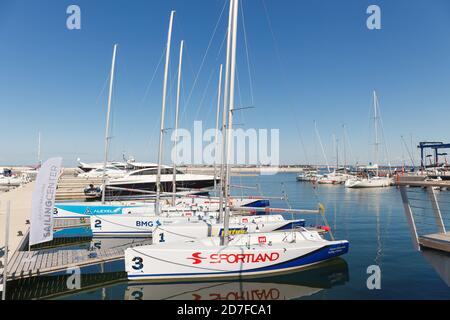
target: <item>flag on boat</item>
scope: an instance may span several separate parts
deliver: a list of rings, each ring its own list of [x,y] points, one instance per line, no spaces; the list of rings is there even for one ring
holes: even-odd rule
[[[29,245],[33,245],[53,240],[53,213],[55,201],[56,188],[63,158],[57,157],[47,160],[41,167],[37,176],[35,188],[32,197],[32,202],[31,221]]]

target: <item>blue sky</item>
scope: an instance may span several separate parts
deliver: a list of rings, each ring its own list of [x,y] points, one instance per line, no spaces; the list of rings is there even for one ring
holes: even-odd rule
[[[336,0],[242,0],[238,40],[238,105],[256,107],[237,114],[237,122],[248,128],[280,128],[280,159],[282,163],[324,162],[312,123],[316,120],[330,162],[334,161],[332,134],[338,136],[343,159],[343,124],[346,124],[353,159],[347,146],[347,160],[363,162],[373,159],[371,112],[372,89],[378,90],[390,162],[399,163],[408,157],[400,138],[403,134],[407,143],[429,140],[449,142],[448,121],[450,115],[450,2],[443,0],[398,0],[394,1]],[[163,65],[157,67],[164,50],[170,10],[176,10],[170,75],[173,85],[176,75],[180,39],[186,40],[186,52],[183,73],[183,87],[181,127],[191,128],[194,120],[202,120],[205,126],[214,127],[218,65],[225,60],[223,42],[226,30],[228,9],[225,0],[80,1],[42,0],[36,1],[0,0],[0,106],[2,118],[0,164],[33,164],[36,160],[38,131],[42,134],[42,158],[60,155],[68,166],[79,156],[86,161],[102,161],[107,92],[105,86],[109,71],[113,44],[119,43],[114,96],[111,158],[120,159],[123,151],[141,161],[156,161],[162,89]],[[366,26],[366,8],[371,4],[380,5],[382,12],[382,30],[369,31]],[[66,27],[66,9],[72,3],[81,7],[82,29],[70,31]],[[167,127],[173,126],[175,88],[172,84],[168,102]],[[211,44],[201,69],[202,61],[211,39]],[[299,131],[306,147],[301,146]],[[386,163],[386,155],[379,156]],[[247,62],[246,46],[250,55]]]

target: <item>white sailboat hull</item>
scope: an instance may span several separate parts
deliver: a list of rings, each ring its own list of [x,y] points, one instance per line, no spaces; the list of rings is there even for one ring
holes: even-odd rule
[[[348,180],[345,184],[346,187],[351,188],[366,188],[387,187],[391,185],[392,183],[392,179],[387,177],[375,177],[373,178],[357,180]]]
[[[223,230],[223,223],[217,223],[215,215],[199,217],[189,217],[183,216],[173,217],[154,216],[124,215],[122,216],[100,216],[94,217],[90,220],[92,233],[94,237],[105,236],[114,236],[118,237],[122,236],[153,236],[154,239],[164,239],[164,242],[183,241],[187,240],[213,236],[219,236]],[[230,217],[230,234],[265,232],[289,229],[305,226],[305,222],[303,219],[291,220],[286,220],[280,215],[252,216],[253,217],[237,215]]]
[[[125,264],[129,280],[149,280],[164,281],[184,279],[208,279],[256,276],[264,276],[303,268],[343,254],[348,251],[348,241],[327,241],[321,238],[316,232],[299,231],[297,232],[283,232],[252,234],[236,236],[232,239],[227,247],[220,246],[220,238],[215,237],[174,244],[160,244],[126,249],[125,254]]]
[[[133,201],[114,201],[104,204],[97,202],[61,203],[55,204],[54,214],[54,218],[81,218],[85,217],[105,215],[137,214],[144,215],[151,215],[155,213],[155,206],[153,202]],[[193,211],[213,212],[219,210],[219,198],[213,197],[183,197],[177,199],[177,203],[174,207],[166,204],[162,204],[162,210],[166,213],[178,213],[182,216],[194,216]],[[237,207],[264,207],[269,205],[269,200],[261,198],[246,197],[244,198],[230,198],[230,206]],[[181,214],[184,210],[185,214]]]

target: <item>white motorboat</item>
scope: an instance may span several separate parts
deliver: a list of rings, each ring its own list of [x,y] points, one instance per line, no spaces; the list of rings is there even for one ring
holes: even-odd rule
[[[106,197],[111,198],[129,196],[142,196],[143,192],[156,192],[157,190],[156,186],[158,169],[156,168],[133,170],[122,177],[109,180],[106,185]],[[184,174],[183,172],[176,170],[175,178],[177,189],[203,189],[213,187],[215,178],[214,176],[197,174]],[[161,169],[160,182],[162,191],[169,192],[173,191],[173,168],[165,166]]]
[[[79,163],[78,168],[82,170],[84,172],[89,172],[93,170],[100,169],[104,168],[104,163],[87,163],[81,162],[80,158],[77,159],[78,165]],[[112,161],[107,163],[107,166],[113,167],[117,169],[125,170],[127,168],[128,164],[125,162]]]
[[[126,171],[113,166],[107,166],[105,169],[102,167],[95,169],[92,170],[88,172],[85,172],[78,174],[79,179],[80,178],[87,178],[85,179],[94,178],[101,178],[103,177],[103,173],[105,172],[105,176],[109,178],[118,178],[122,177],[126,175]]]
[[[318,172],[315,170],[311,171],[307,171],[299,173],[296,178],[297,181],[308,182],[316,181],[318,176]]]
[[[317,180],[317,183],[322,184],[340,184],[345,183],[349,178],[350,180],[351,176],[345,173],[338,172],[336,171],[331,172],[333,173],[325,174],[324,176]]]
[[[382,187],[386,187],[391,186],[392,182],[393,184],[393,179],[389,177],[385,177],[373,176],[375,177],[363,178],[353,178],[349,179],[345,182],[345,186],[349,188],[367,188]]]
[[[132,159],[127,160],[127,165],[128,165],[127,169],[132,170],[137,170],[151,168],[156,168],[159,166],[155,163],[145,162],[136,162],[133,157]]]
[[[107,166],[113,167],[117,169],[124,170],[136,170],[150,168],[157,168],[158,164],[147,162],[136,162],[135,158],[131,158],[123,162],[119,161],[115,161],[107,162]],[[103,168],[104,163],[87,163],[81,162],[80,158],[77,159],[78,164],[78,168],[85,172],[89,172],[94,170]]]

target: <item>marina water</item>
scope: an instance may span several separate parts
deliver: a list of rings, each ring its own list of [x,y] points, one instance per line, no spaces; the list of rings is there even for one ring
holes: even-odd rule
[[[410,231],[404,213],[399,190],[395,187],[367,189],[350,189],[340,185],[314,185],[310,183],[297,182],[295,173],[280,173],[275,175],[249,176],[241,176],[233,177],[233,185],[258,186],[259,191],[265,196],[278,196],[287,195],[287,200],[271,200],[272,207],[286,207],[312,209],[317,208],[318,202],[325,204],[327,220],[336,239],[347,239],[350,243],[350,250],[348,254],[339,259],[319,265],[311,269],[271,278],[245,280],[241,282],[220,282],[168,284],[130,283],[123,279],[110,279],[103,285],[73,294],[69,291],[53,298],[62,299],[237,299],[431,299],[450,299],[450,256],[433,251],[418,252],[413,248]],[[411,189],[412,197],[419,204],[417,208],[419,215],[417,222],[418,227],[432,230],[432,223],[427,223],[426,218],[420,219],[420,206],[429,205],[425,190],[418,188]],[[367,283],[372,273],[367,271],[370,266],[378,266],[380,271],[380,289],[370,289]],[[300,215],[307,220],[307,225],[323,225],[322,217],[315,215]],[[437,192],[440,203],[450,203],[450,191]],[[233,190],[235,195],[256,194],[255,190],[237,188]],[[445,209],[448,205],[442,205],[443,221],[448,225],[450,214]],[[107,267],[109,271],[122,268],[123,263],[116,263]]]

